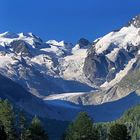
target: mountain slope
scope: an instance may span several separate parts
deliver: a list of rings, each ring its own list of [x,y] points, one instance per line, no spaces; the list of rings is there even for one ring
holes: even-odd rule
[[[30,93],[26,91],[23,87],[9,79],[1,75],[0,76],[0,98],[5,99],[7,99],[11,101],[16,107],[20,107],[21,108],[27,112],[33,115],[38,114],[40,114],[40,116],[45,117],[46,115],[47,110],[42,108],[44,105],[44,104],[41,100],[34,96]],[[44,111],[41,110],[43,109]]]

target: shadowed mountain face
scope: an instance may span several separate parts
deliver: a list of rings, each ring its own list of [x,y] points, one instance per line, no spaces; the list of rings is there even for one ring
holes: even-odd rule
[[[26,91],[23,87],[9,79],[1,75],[0,76],[0,97],[3,98],[7,98],[14,102],[27,101],[32,99],[33,98],[34,98],[30,93]]]
[[[85,38],[81,38],[77,43],[77,45],[78,43],[81,48],[87,46],[91,44],[91,42],[90,42],[86,39]]]
[[[29,47],[29,45],[25,42],[21,40],[17,40],[19,41],[13,41],[11,44],[11,46],[16,54],[21,54],[23,56],[30,56]]]
[[[31,115],[39,115],[41,117],[46,117],[47,111],[48,108],[49,110],[49,106],[46,110],[45,106],[47,107],[43,102],[42,100],[34,96],[23,88],[22,86],[5,77],[1,75],[0,76],[0,98],[4,99],[8,99],[11,102],[18,108],[22,108],[23,110]]]

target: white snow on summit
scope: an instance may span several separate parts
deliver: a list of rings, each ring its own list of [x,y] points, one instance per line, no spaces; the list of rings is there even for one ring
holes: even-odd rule
[[[117,49],[116,48],[122,49],[121,48],[127,49],[126,48],[128,44],[131,44],[135,46],[139,44],[140,44],[140,29],[138,28],[136,28],[132,25],[128,27],[123,27],[120,31],[116,32],[112,32],[108,34],[102,38],[97,43],[95,47],[96,53],[98,54],[102,53],[107,50],[111,51],[111,54],[113,49],[114,51],[116,52],[119,50]],[[108,56],[113,56],[108,58],[113,59],[115,58],[111,58],[114,56],[110,54],[108,54]],[[115,51],[114,49],[116,49]],[[112,44],[114,45],[111,45]]]
[[[115,31],[108,34],[101,38],[95,45],[95,50],[96,54],[100,55],[101,54],[105,54],[108,59],[114,63],[115,63],[118,56],[118,54],[121,50],[124,51],[128,52],[128,46],[135,47],[133,48],[140,46],[140,28],[137,28],[132,25],[131,25],[127,27],[124,27],[118,31]],[[129,56],[127,56],[128,58],[128,62],[125,67],[125,68],[118,72],[113,80],[109,82],[106,81],[105,83],[101,85],[101,87],[105,87],[109,88],[119,82],[131,69],[133,65],[136,61],[136,59],[130,59],[129,61]],[[138,53],[135,55],[139,55],[139,50]]]

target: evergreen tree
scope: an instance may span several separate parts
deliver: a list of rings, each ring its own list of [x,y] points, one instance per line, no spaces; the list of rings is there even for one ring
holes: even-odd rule
[[[130,140],[130,137],[127,131],[127,127],[125,125],[121,124],[115,124],[111,126],[109,132],[109,140]]]
[[[65,140],[97,140],[99,139],[98,134],[98,132],[93,125],[93,123],[89,116],[88,117],[87,113],[83,112],[80,112],[78,116],[73,123],[71,123],[68,129],[68,130]]]
[[[27,124],[26,126],[27,122],[26,124],[26,118],[24,112],[20,111],[22,112],[20,112],[18,118],[19,116],[19,139],[21,140],[25,140],[25,135]]]
[[[97,131],[98,129],[100,140],[106,140],[108,136],[108,127],[105,125],[101,123],[97,123],[96,126]]]
[[[0,140],[7,140],[7,135],[5,131],[4,125],[1,123],[0,124]]]
[[[41,121],[35,116],[32,121],[30,126],[29,127],[29,128],[26,132],[26,140],[48,140],[48,137],[45,131],[42,126]]]
[[[15,126],[15,115],[13,110],[13,106],[10,104],[8,100],[0,100],[0,119],[5,128],[5,130],[7,135],[7,139],[10,140],[15,140],[16,133]]]

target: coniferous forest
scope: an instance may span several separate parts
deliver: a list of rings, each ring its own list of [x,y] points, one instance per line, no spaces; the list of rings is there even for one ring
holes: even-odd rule
[[[138,105],[125,112],[124,114],[120,119],[112,122],[102,123],[94,123],[94,120],[91,119],[86,112],[83,112],[79,113],[77,117],[71,122],[69,124],[65,130],[63,130],[64,132],[60,139],[59,137],[58,140],[65,140],[136,140],[140,139],[140,105]],[[46,129],[45,126],[44,121],[40,121],[42,120],[36,116],[33,116],[30,120],[27,114],[24,112],[14,108],[11,103],[7,100],[0,100],[0,140],[47,140],[52,139],[49,135],[47,131],[49,128]],[[54,132],[56,131],[58,130],[54,130]]]

